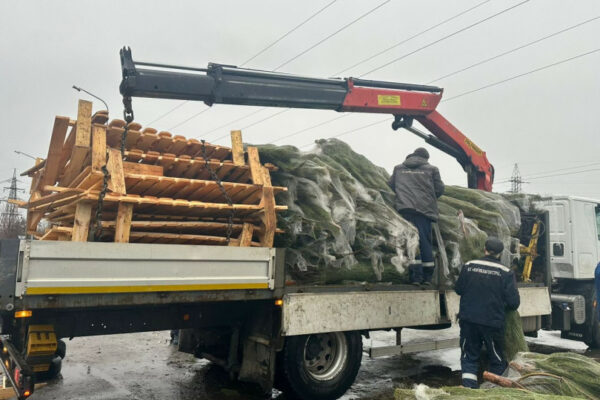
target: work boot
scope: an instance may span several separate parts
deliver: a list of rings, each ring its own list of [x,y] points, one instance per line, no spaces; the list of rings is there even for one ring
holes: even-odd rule
[[[432,280],[434,273],[435,266],[424,266],[422,267],[423,271],[423,285],[426,286],[431,286],[432,284]]]
[[[409,276],[411,284],[418,286],[419,285],[423,282],[423,267],[421,263],[417,263],[413,264],[409,264]]]

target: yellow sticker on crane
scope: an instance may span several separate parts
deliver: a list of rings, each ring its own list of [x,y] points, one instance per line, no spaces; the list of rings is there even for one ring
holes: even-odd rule
[[[422,99],[421,106],[422,107],[428,107],[428,103],[426,99],[424,99],[426,98]]]
[[[399,95],[378,95],[378,105],[393,105],[400,106],[401,104],[401,99]]]
[[[473,142],[470,139],[466,138],[465,139],[465,144],[476,153],[479,155],[481,155],[483,154],[483,150],[482,150]]]

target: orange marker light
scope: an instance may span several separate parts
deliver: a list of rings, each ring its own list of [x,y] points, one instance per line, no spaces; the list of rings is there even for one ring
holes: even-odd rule
[[[30,310],[23,310],[19,311],[16,311],[15,314],[15,318],[28,318],[32,316],[32,311]]]
[[[29,395],[30,397],[31,392],[27,390],[24,392],[24,396],[28,397]]]
[[[183,316],[183,320],[186,321],[190,320],[190,315],[188,314],[184,314]]]
[[[282,299],[278,299],[276,300],[275,301],[275,305],[280,307],[283,306],[283,301]]]

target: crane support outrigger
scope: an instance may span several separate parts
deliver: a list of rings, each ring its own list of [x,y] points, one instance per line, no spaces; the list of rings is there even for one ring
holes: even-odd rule
[[[126,104],[131,104],[131,97],[140,97],[202,101],[209,106],[221,104],[316,109],[349,112],[393,114],[392,129],[405,128],[421,137],[428,143],[454,157],[467,173],[469,187],[491,192],[494,176],[494,169],[483,151],[440,114],[436,109],[442,97],[443,89],[433,86],[388,82],[353,78],[320,79],[267,71],[239,68],[235,66],[210,63],[207,68],[198,68],[134,61],[130,48],[124,47],[120,53],[123,78],[119,88]],[[426,133],[412,126],[414,119],[432,133]]]

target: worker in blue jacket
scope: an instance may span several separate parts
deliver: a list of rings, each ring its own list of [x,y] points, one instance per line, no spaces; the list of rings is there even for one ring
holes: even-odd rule
[[[463,387],[478,388],[477,376],[482,345],[485,344],[489,359],[489,371],[501,376],[507,368],[507,362],[504,357],[504,337],[505,309],[515,310],[521,305],[514,272],[499,262],[499,258],[504,248],[503,243],[495,237],[489,237],[485,244],[485,258],[468,262],[463,266],[455,286],[455,292],[461,296],[459,314],[462,379]]]

